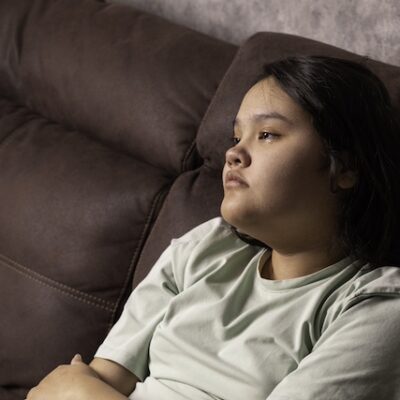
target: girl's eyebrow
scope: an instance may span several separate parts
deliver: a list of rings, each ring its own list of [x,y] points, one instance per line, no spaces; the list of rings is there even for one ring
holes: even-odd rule
[[[254,114],[250,119],[251,121],[256,122],[267,119],[279,119],[291,125],[295,124],[290,119],[283,115],[277,112],[270,112],[272,113],[268,113]],[[236,117],[233,121],[232,123],[233,127],[240,125],[241,125],[241,120]]]

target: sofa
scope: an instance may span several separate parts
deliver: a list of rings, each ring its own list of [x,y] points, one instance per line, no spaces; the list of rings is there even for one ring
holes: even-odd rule
[[[0,367],[0,400],[24,399],[27,391],[58,365],[67,363],[78,351],[88,363],[119,316],[130,293],[146,275],[172,238],[180,236],[193,227],[218,215],[223,193],[221,179],[225,151],[230,145],[232,122],[243,96],[266,63],[290,54],[323,54],[363,61],[383,79],[397,108],[400,113],[400,67],[369,59],[320,42],[292,35],[269,32],[257,32],[239,47],[127,6],[92,0],[1,0],[0,5]]]

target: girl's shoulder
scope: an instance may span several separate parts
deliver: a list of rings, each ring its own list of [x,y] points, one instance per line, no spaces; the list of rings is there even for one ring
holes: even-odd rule
[[[367,306],[371,302],[366,300],[372,300],[374,303],[382,301],[388,298],[392,298],[400,309],[400,267],[394,266],[384,266],[373,268],[368,264],[359,267],[357,272],[348,281],[337,288],[327,300],[325,304],[327,315],[324,325],[330,325],[336,319],[342,315],[347,311],[357,305]],[[358,307],[359,311],[365,309],[365,307]]]
[[[387,295],[400,296],[400,267],[396,266],[384,266],[372,268],[369,264],[367,264],[360,268],[351,285],[352,297],[366,296],[383,295],[383,296]]]
[[[230,224],[220,217],[216,217],[197,226],[182,236],[171,241],[170,249],[176,278],[179,282],[182,289],[186,289],[199,281],[204,279],[212,274],[217,274],[221,271],[220,276],[227,276],[234,273],[239,268],[234,268],[235,265],[240,264],[240,269],[247,265],[260,250],[260,248],[251,245],[241,240],[234,232]]]

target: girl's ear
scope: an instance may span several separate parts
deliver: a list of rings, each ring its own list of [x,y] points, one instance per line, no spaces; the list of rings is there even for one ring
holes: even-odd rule
[[[348,152],[342,152],[338,161],[338,169],[336,177],[336,184],[338,188],[345,189],[349,189],[355,186],[358,180],[358,173],[355,168],[350,156]]]

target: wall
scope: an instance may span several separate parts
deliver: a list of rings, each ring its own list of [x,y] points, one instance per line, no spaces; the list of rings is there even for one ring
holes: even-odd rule
[[[110,2],[126,3],[219,38],[238,44],[257,31],[270,31],[291,33],[322,41],[345,49],[396,65],[400,65],[400,0],[258,0],[114,0]]]

